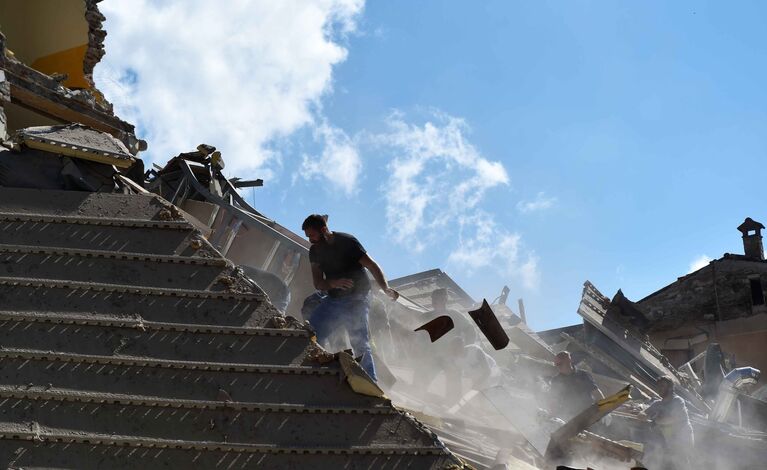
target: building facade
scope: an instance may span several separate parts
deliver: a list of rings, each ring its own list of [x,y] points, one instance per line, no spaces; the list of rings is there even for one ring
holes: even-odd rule
[[[674,365],[679,365],[691,360],[704,351],[709,343],[718,342],[725,353],[731,356],[737,365],[748,365],[767,371],[767,306],[765,302],[765,285],[767,281],[767,262],[764,257],[761,231],[764,226],[748,217],[738,228],[742,235],[744,254],[725,254],[720,258],[712,261],[706,266],[685,276],[635,303],[642,317],[634,316],[629,321],[649,336],[651,342],[667,356]]]

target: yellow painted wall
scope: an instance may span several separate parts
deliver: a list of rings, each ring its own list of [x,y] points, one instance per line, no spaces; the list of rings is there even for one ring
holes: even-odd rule
[[[8,47],[18,59],[30,66],[46,74],[65,73],[70,77],[63,85],[73,88],[87,88],[90,84],[84,79],[83,64],[88,42],[88,26],[85,16],[85,0],[0,0],[0,29],[6,37]]]

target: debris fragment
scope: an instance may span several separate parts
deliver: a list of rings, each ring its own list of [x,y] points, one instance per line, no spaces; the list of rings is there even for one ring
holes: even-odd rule
[[[171,204],[169,207],[163,209],[158,212],[158,219],[166,221],[180,220],[184,219],[181,213],[177,207]]]
[[[269,320],[268,327],[273,328],[282,329],[287,327],[288,325],[288,321],[285,317],[281,316],[274,316]]]
[[[309,362],[312,362],[320,364],[326,364],[331,362],[337,359],[337,355],[329,352],[314,342],[310,348],[306,356],[306,360]]]
[[[338,354],[339,360],[347,381],[354,391],[363,395],[381,398],[386,397],[382,389],[376,384],[353,357],[348,352],[342,352]]]
[[[432,344],[454,328],[454,322],[448,315],[442,315],[418,327],[413,331],[427,331],[431,340]]]
[[[509,338],[495,315],[492,309],[484,298],[479,309],[470,311],[468,313],[495,349],[500,350],[506,347],[509,343]]]

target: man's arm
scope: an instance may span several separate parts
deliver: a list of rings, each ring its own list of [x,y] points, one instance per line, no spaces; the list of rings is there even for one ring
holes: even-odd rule
[[[383,272],[380,267],[368,254],[364,254],[360,259],[359,262],[364,268],[368,269],[381,289],[390,297],[395,300],[400,296],[395,290],[390,288]]]
[[[604,399],[604,395],[600,388],[597,386],[596,388],[591,391],[591,396],[592,398],[595,402]]]
[[[322,291],[326,291],[332,289],[348,289],[354,286],[353,280],[348,279],[337,279],[329,280],[325,279],[324,275],[318,263],[311,263],[312,277],[315,289]]]
[[[604,394],[603,393],[594,380],[592,375],[587,372],[583,372],[583,377],[590,383],[591,389],[590,395],[593,401],[598,401],[604,398]]]

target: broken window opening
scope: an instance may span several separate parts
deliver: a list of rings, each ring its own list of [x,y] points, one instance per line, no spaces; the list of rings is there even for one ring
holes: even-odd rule
[[[761,279],[749,279],[750,286],[751,290],[751,295],[752,305],[756,306],[765,304],[765,299]]]

